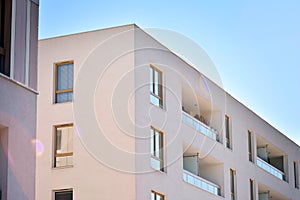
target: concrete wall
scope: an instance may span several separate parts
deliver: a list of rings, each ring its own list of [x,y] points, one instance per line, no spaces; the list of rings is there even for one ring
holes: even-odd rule
[[[36,93],[17,85],[13,82],[4,78],[0,78],[0,94],[1,98],[0,113],[0,124],[4,127],[1,131],[1,141],[3,149],[2,150],[8,160],[8,166],[6,178],[7,192],[4,188],[3,194],[7,195],[7,199],[25,199],[31,200],[35,199],[35,148],[32,142],[35,138],[36,132]],[[7,146],[3,142],[5,141],[3,137],[7,137]]]
[[[39,87],[40,95],[38,99],[38,138],[45,148],[37,160],[37,199],[52,199],[52,190],[73,188],[75,199],[96,199],[100,196],[104,199],[150,199],[151,189],[166,195],[167,199],[212,199],[230,199],[230,168],[236,171],[237,190],[236,199],[249,199],[250,193],[249,178],[255,181],[256,195],[258,199],[258,184],[265,185],[273,191],[278,192],[274,195],[285,199],[296,200],[300,197],[299,190],[293,188],[293,174],[288,177],[288,182],[279,179],[261,169],[254,163],[248,161],[248,129],[252,131],[254,144],[258,135],[286,154],[288,158],[287,165],[289,173],[293,172],[293,160],[300,160],[300,148],[294,143],[201,74],[148,35],[133,25],[119,27],[43,40],[39,44]],[[209,124],[218,130],[220,142],[207,137],[182,122],[181,117],[183,84],[190,86],[196,95],[201,97],[204,103],[214,108],[204,114],[210,119]],[[74,167],[53,169],[53,125],[74,123],[77,134],[74,139]],[[183,154],[191,150],[206,162],[215,166],[202,166],[207,172],[204,177],[221,186],[221,197],[209,193],[183,181]],[[54,86],[54,62],[74,60],[75,76],[74,103],[53,104]],[[152,169],[150,163],[150,126],[163,131],[165,147],[164,156],[166,170],[163,172]],[[150,104],[149,68],[151,63],[163,72],[164,94],[163,92],[164,106],[160,108]],[[225,147],[224,122],[225,113],[231,118],[232,150]],[[203,90],[203,82],[207,83],[208,91]],[[206,60],[207,54],[198,56]],[[256,146],[253,153],[256,154]]]
[[[135,56],[136,78],[136,87],[140,89],[136,91],[136,134],[149,137],[149,125],[153,126],[161,130],[165,133],[166,141],[166,158],[167,168],[166,173],[159,172],[150,168],[150,156],[141,158],[137,156],[136,169],[149,171],[145,174],[141,174],[137,176],[137,199],[149,199],[149,191],[154,190],[166,194],[168,199],[194,199],[198,198],[207,199],[219,199],[213,195],[186,183],[182,179],[182,146],[190,146],[202,153],[202,156],[209,156],[218,161],[218,166],[210,168],[210,172],[215,169],[216,173],[211,173],[210,179],[216,181],[221,187],[221,194],[226,199],[230,199],[230,169],[236,170],[237,192],[237,199],[250,199],[249,179],[254,179],[256,184],[261,183],[276,191],[287,199],[295,200],[299,198],[300,194],[299,190],[294,188],[293,176],[291,174],[287,182],[279,179],[271,175],[248,160],[248,143],[247,138],[248,130],[252,130],[254,134],[259,135],[275,146],[280,150],[285,152],[288,158],[288,163],[289,173],[292,173],[293,160],[300,160],[300,147],[293,142],[250,110],[230,96],[208,79],[204,77],[196,70],[188,65],[176,56],[140,30],[137,28],[135,36],[135,49],[143,49],[136,52]],[[181,101],[182,97],[181,84],[184,83],[191,86],[196,94],[208,99],[211,104],[220,117],[212,117],[211,120],[218,120],[211,122],[218,129],[221,138],[220,141],[225,141],[224,126],[224,118],[225,114],[229,115],[231,121],[232,149],[225,148],[225,142],[222,143],[214,141],[181,122]],[[163,83],[165,86],[164,93],[165,105],[163,109],[157,107],[150,104],[149,99],[149,70],[150,64],[155,64],[163,73]],[[136,151],[140,153],[143,152],[149,152],[150,144],[150,140],[140,140],[136,139]],[[210,100],[201,87],[201,78],[206,80],[211,96]],[[199,55],[203,59],[208,59],[203,55]]]
[[[12,23],[11,46],[10,77],[0,74],[0,115],[1,163],[0,188],[2,192],[2,199],[7,200],[13,199],[24,200],[35,200],[35,172],[36,156],[35,147],[33,143],[36,135],[36,94],[37,84],[36,80],[37,70],[37,37],[38,15],[38,2],[33,2],[29,0],[15,0],[12,5]]]
[[[53,190],[68,189],[73,189],[74,199],[83,199],[87,200],[102,199],[112,200],[117,199],[135,199],[135,188],[136,182],[132,173],[134,169],[134,159],[133,155],[135,147],[134,140],[130,134],[134,134],[134,125],[126,123],[124,127],[117,126],[128,119],[122,116],[126,111],[134,120],[134,98],[128,105],[128,96],[132,90],[134,82],[132,74],[133,70],[133,55],[131,51],[133,47],[133,36],[132,25],[114,28],[57,38],[41,40],[39,44],[39,88],[40,94],[38,98],[38,119],[37,134],[39,141],[44,145],[44,151],[37,159],[37,199],[53,199]],[[74,154],[74,165],[66,168],[53,168],[53,143],[54,125],[70,124],[74,122],[75,132],[73,144]],[[54,62],[74,60],[74,102],[54,104]],[[125,31],[121,37],[122,41],[117,37],[109,41],[107,38]],[[125,73],[130,74],[125,79],[121,76]]]

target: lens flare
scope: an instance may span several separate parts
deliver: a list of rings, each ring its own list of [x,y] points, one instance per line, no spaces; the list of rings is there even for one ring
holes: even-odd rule
[[[31,142],[34,146],[35,144],[36,154],[37,156],[41,156],[44,151],[44,147],[43,143],[36,139],[32,139]]]

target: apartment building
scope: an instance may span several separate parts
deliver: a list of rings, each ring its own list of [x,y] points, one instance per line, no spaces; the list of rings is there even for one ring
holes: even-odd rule
[[[152,37],[135,25],[128,25],[112,28],[46,39],[39,41],[38,104],[38,117],[37,134],[42,150],[37,158],[37,183],[36,192],[37,199],[65,200],[74,199],[78,200],[111,199],[191,200],[199,199],[212,200],[300,200],[299,179],[300,147],[242,104],[192,66],[187,63]],[[205,55],[198,55],[205,60]]]
[[[38,37],[37,33],[38,21],[38,10],[39,4],[38,0],[0,0],[0,20],[1,24],[0,29],[0,142],[0,200],[35,200],[35,176],[36,156],[34,143],[36,138],[37,86],[37,53]]]

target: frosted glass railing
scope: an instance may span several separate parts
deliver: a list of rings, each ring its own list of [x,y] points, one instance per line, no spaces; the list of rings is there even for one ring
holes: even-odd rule
[[[217,185],[208,181],[185,170],[183,170],[183,180],[188,183],[193,185],[204,190],[216,195],[219,195],[220,197],[220,187]]]
[[[187,113],[183,111],[182,112],[182,121],[186,124],[190,126],[199,132],[200,132],[205,135],[217,141],[217,132],[208,126],[199,121],[198,120],[191,116]]]
[[[262,158],[257,157],[257,161],[256,162],[259,167],[270,173],[278,178],[282,180],[284,180],[284,173],[282,172],[278,169],[261,159]]]

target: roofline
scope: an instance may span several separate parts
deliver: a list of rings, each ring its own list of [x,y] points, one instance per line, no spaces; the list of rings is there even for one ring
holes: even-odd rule
[[[139,28],[141,29],[137,24],[133,23],[129,24],[125,24],[117,26],[110,27],[98,29],[91,30],[80,32],[63,35],[60,35],[52,37],[51,37],[40,39],[37,41],[42,41],[56,39],[67,37],[81,35],[83,34],[96,32],[101,31],[107,30],[120,28],[125,27],[130,27],[130,26]]]

